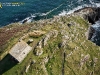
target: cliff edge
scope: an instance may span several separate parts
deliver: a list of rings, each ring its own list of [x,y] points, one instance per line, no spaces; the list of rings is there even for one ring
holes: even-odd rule
[[[100,75],[100,70],[99,72],[100,64],[100,48],[94,43],[89,40],[94,32],[94,31],[96,31],[89,27],[96,22],[95,21],[99,20],[100,16],[99,14],[100,12],[100,8],[91,8],[87,7],[89,8],[84,8],[74,12],[73,14],[62,16],[56,16],[53,18],[45,20],[40,20],[35,22],[22,24],[22,25],[18,23],[15,23],[2,28],[0,28],[0,74],[3,75]],[[24,41],[28,46],[32,47],[32,48],[25,58],[24,58],[22,62],[18,63],[14,57],[9,54],[9,53],[14,46],[20,41]],[[22,47],[24,51],[24,44],[21,48],[22,50]],[[19,48],[20,49],[20,45]]]

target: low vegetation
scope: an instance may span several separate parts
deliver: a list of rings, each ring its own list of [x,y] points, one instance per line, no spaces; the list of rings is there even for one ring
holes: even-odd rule
[[[9,26],[6,29],[5,27],[0,29],[0,35],[8,35],[4,37],[5,36],[0,37],[0,39],[4,39],[4,44],[7,43],[7,47],[4,47],[2,50],[0,46],[0,48],[2,52],[0,55],[1,56],[6,51],[10,52],[9,51],[18,40],[21,37],[29,32],[31,32],[35,30],[39,30],[47,32],[42,36],[38,37],[28,37],[25,39],[23,40],[27,42],[29,38],[33,39],[33,43],[30,44],[31,47],[33,47],[32,51],[30,52],[24,60],[24,61],[19,64],[14,61],[10,55],[8,55],[1,60],[0,63],[0,74],[3,75],[99,75],[100,73],[99,69],[100,67],[100,48],[90,41],[86,39],[86,37],[85,33],[87,32],[89,25],[89,23],[81,17],[79,16],[73,15],[75,16],[71,15],[70,16],[56,17],[51,20],[51,19],[46,20],[42,20],[28,24],[15,26],[11,27],[11,30],[6,31]],[[38,44],[38,42],[45,38],[45,37],[49,37],[46,35],[49,34],[49,33],[54,30],[58,31],[58,33],[56,37],[55,38],[53,34],[46,42],[47,42],[47,44],[41,47],[43,51],[44,52],[40,55],[36,55],[34,51]],[[0,45],[2,45],[3,43],[2,41],[0,41]],[[43,45],[44,43],[45,40],[42,41],[42,42]],[[26,70],[27,68],[27,72]],[[9,38],[6,38],[7,37]],[[6,67],[7,66],[9,67]]]

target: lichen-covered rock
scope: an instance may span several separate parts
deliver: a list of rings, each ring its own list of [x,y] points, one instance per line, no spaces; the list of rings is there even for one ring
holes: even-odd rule
[[[57,37],[58,33],[58,31],[56,30],[52,30],[47,34],[46,35],[43,39],[43,45],[44,47],[47,43],[47,42],[50,38],[54,38]]]
[[[43,40],[39,41],[35,49],[35,54],[39,56],[43,53],[42,45],[42,41]]]
[[[47,58],[46,56],[43,60],[44,63],[46,64],[49,60],[48,56]]]
[[[35,30],[26,34],[22,34],[24,35],[18,40],[20,41],[29,37],[39,37],[45,34],[47,32],[43,31]]]
[[[30,31],[29,36],[34,37],[39,37],[46,33],[45,31],[37,31],[39,30],[31,32]]]
[[[50,40],[51,36],[53,38],[57,37],[58,33],[58,31],[57,30],[53,30],[51,31],[45,35],[45,37],[41,40],[39,41],[35,49],[35,54],[37,55],[41,55],[43,52],[43,46],[44,48],[47,44],[47,41]]]
[[[94,8],[96,7],[90,8],[92,7],[88,7],[86,8],[85,8],[75,11],[76,14],[83,16],[83,18],[84,18],[90,22],[88,23],[94,24],[98,19],[99,21],[100,16],[99,12],[100,14],[100,7]]]
[[[36,55],[40,56],[43,52],[42,48],[40,48],[39,46],[35,49]]]
[[[65,47],[63,46],[67,45],[67,40],[68,42],[69,38],[67,35],[64,35],[62,38],[62,46]]]
[[[43,36],[38,38],[30,37],[29,35],[24,36],[28,39],[26,39],[24,40],[26,41],[31,38],[35,41],[28,45],[31,45],[33,48],[32,47],[34,54],[31,52],[27,55],[26,59],[19,65],[15,66],[15,62],[14,64],[11,60],[10,62],[9,59],[8,55],[1,61],[0,62],[0,74],[6,75],[13,74],[11,75],[21,74],[25,75],[23,74],[32,75],[30,74],[37,75],[65,75],[100,75],[100,70],[99,72],[100,66],[100,48],[91,42],[90,40],[86,39],[85,34],[89,27],[90,23],[83,18],[82,15],[86,15],[86,13],[88,17],[89,12],[90,12],[94,11],[90,9],[84,9],[80,11],[78,12],[80,13],[74,13],[74,15],[66,15],[62,17],[59,17],[59,16],[49,20],[42,20],[38,22],[34,22],[34,23],[27,25],[32,27],[31,28],[28,33],[36,29],[33,28],[37,28],[37,30],[35,31],[42,30],[40,31],[45,30],[46,32],[47,33]],[[11,43],[9,43],[7,50],[8,51],[10,47],[9,45],[13,42],[11,39]],[[32,33],[32,35],[41,35],[37,32],[34,34]],[[10,68],[4,66],[10,66],[10,63],[12,63]],[[93,34],[94,30],[92,29],[91,34]],[[26,62],[29,62],[30,60],[30,67],[29,64]],[[86,36],[88,37],[89,32]],[[69,25],[68,24],[68,23],[72,25],[71,26]],[[23,73],[25,72],[25,69],[27,73]],[[91,18],[93,18],[93,13],[92,16]],[[22,36],[22,35],[18,37],[18,38]],[[14,65],[14,66],[12,65],[13,63]],[[2,51],[1,47],[0,48]],[[26,37],[28,36],[28,38]],[[10,42],[9,40],[8,42]],[[30,58],[31,56],[31,60]]]
[[[81,68],[88,60],[89,62],[90,56],[89,54],[88,54],[86,55],[85,55],[83,59],[82,58],[80,62]]]

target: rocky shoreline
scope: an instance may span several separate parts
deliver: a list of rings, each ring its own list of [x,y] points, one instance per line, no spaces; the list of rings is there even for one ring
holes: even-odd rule
[[[97,22],[96,21],[100,20],[100,13],[99,15],[100,11],[100,7],[95,8],[97,7],[87,7],[82,9],[81,9],[74,12],[75,13],[82,16],[82,17],[90,23],[90,27],[88,28],[88,32],[86,33],[87,37],[88,40],[92,40],[90,39],[92,38],[94,33],[96,32],[94,28],[91,26],[93,25]]]
[[[100,57],[100,50],[99,46],[98,46],[90,41],[89,41],[92,37],[95,32],[95,29],[90,26],[95,23],[100,17],[99,12],[100,14],[100,8],[94,8],[88,7],[76,11],[73,13],[69,15],[61,16],[55,16],[54,18],[45,20],[41,20],[34,22],[30,23],[26,23],[21,25],[17,23],[12,24],[8,26],[1,28],[0,29],[0,74],[7,75],[14,75],[16,74],[21,75],[25,75],[25,74],[29,75],[33,74],[34,75],[42,75],[40,74],[47,75],[60,75],[58,74],[65,75],[81,75],[79,74],[86,75],[90,75],[95,74],[93,75],[98,75],[100,74],[99,69],[100,65],[99,67],[100,61],[99,63]],[[19,42],[21,40],[23,40],[25,43],[26,44],[33,48],[32,49],[22,62],[19,64],[15,62],[17,61],[12,60],[12,56],[9,55],[9,51],[13,48],[15,44]],[[25,49],[23,44],[23,46],[21,46],[20,44],[19,49]],[[10,67],[5,67],[5,66],[9,66]]]

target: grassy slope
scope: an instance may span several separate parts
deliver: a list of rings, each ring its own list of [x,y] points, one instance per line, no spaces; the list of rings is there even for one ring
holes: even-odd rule
[[[36,56],[32,50],[24,60],[22,63],[18,64],[14,63],[13,61],[9,60],[10,58],[8,57],[9,55],[2,60],[3,64],[0,64],[0,70],[3,74],[4,75],[48,75],[59,75],[63,74],[68,75],[98,75],[100,74],[99,70],[100,66],[100,51],[99,47],[94,44],[90,41],[86,39],[85,32],[87,32],[89,25],[85,20],[80,17],[76,16],[72,16],[68,17],[63,17],[52,19],[55,20],[50,22],[46,21],[44,24],[43,22],[43,26],[44,27],[40,27],[40,28],[36,26],[38,28],[47,32],[48,32],[53,29],[58,30],[59,33],[57,37],[55,38],[51,38],[48,42],[48,43],[43,49],[43,54],[39,56]],[[58,45],[63,41],[62,36],[64,36],[64,35],[68,36],[70,38],[65,45],[65,47],[63,47],[59,48]],[[25,68],[29,65],[31,60],[35,60],[36,62],[30,66],[30,67],[27,73],[25,73]],[[45,57],[49,57],[49,61],[45,64],[43,64],[43,61]],[[36,41],[33,45],[35,46],[36,44],[42,37],[38,38],[34,38],[35,42]],[[42,24],[41,22],[38,22],[33,24],[34,25],[39,25],[37,24],[41,25]],[[68,23],[72,23],[71,27],[68,27],[67,25]],[[80,64],[82,59],[84,59],[84,60],[83,65]],[[85,58],[86,54],[88,56],[85,60],[84,58]],[[4,68],[9,65],[12,65],[7,68]],[[95,58],[97,58],[97,62],[96,63]],[[33,30],[34,26],[30,29]],[[64,59],[64,55],[65,53],[65,57]],[[46,70],[44,68],[45,66]],[[64,68],[63,66],[64,64]],[[7,63],[8,62],[10,63]],[[10,64],[11,63],[13,64]]]

